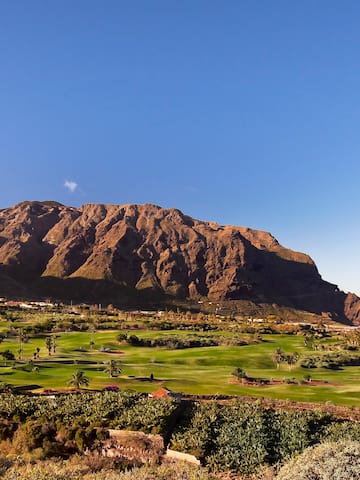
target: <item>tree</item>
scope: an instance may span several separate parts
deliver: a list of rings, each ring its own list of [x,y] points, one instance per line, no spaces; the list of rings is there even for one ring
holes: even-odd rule
[[[35,367],[34,366],[33,360],[29,360],[25,365],[24,367],[24,371],[31,372],[33,372]]]
[[[23,330],[21,327],[19,330],[19,347],[18,352],[19,356],[19,360],[22,360],[23,351],[23,347],[24,337]]]
[[[40,349],[41,348],[37,347],[35,352],[33,354],[33,360],[35,360],[39,359]]]
[[[128,337],[126,333],[121,333],[117,335],[117,341],[121,343],[122,342],[126,341]]]
[[[90,339],[90,349],[93,349],[94,345],[95,347],[94,335],[96,330],[95,325],[94,323],[90,325],[89,330],[91,334]]]
[[[314,348],[315,337],[313,333],[306,333],[305,337],[304,338],[304,344],[309,350],[313,350]]]
[[[37,360],[39,357],[39,352],[36,350],[37,351],[33,352],[33,360]]]
[[[50,338],[52,338],[52,348],[54,355],[56,352],[57,345],[56,341],[56,338],[58,337],[54,336]]]
[[[52,337],[46,337],[45,343],[46,345],[46,347],[48,351],[48,355],[51,356],[51,352],[53,347],[53,344]]]
[[[76,370],[73,374],[69,381],[68,380],[68,385],[71,385],[78,389],[82,386],[88,386],[89,384],[89,380],[86,376],[84,372],[80,370]]]
[[[8,349],[1,353],[1,355],[5,361],[5,365],[7,365],[7,361],[15,360],[15,355]]]
[[[246,372],[241,368],[240,367],[236,367],[232,374],[234,376],[243,383],[247,376]]]
[[[290,371],[295,364],[296,364],[300,357],[300,356],[296,351],[294,354],[290,354],[286,355],[285,359],[289,367],[289,369]]]
[[[118,364],[115,360],[109,360],[106,365],[106,367],[104,371],[109,374],[110,377],[114,377],[118,376],[121,372],[122,371]]]
[[[350,350],[357,349],[360,345],[360,331],[355,331],[348,334],[346,334],[344,338],[345,342],[345,348],[349,349]]]
[[[18,358],[21,362],[22,359],[23,353],[23,348],[21,344],[20,347],[18,350]]]
[[[285,358],[285,355],[282,349],[278,347],[272,355],[272,359],[275,364],[276,364],[277,368],[278,370],[279,368],[281,363],[284,362]]]

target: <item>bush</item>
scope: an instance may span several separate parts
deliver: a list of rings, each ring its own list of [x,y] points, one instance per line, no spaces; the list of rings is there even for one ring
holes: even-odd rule
[[[150,400],[142,394],[124,391],[120,392],[106,391],[99,393],[88,392],[80,394],[59,396],[55,398],[33,397],[22,395],[6,395],[0,394],[0,419],[8,421],[12,420],[19,423],[31,420],[41,420],[41,423],[56,422],[60,417],[64,425],[74,425],[74,419],[82,418],[98,426],[111,426],[115,428],[124,428],[136,430],[142,430],[149,433],[163,432],[171,415],[176,407],[176,403],[169,399],[157,399]]]
[[[105,468],[100,470],[99,472],[93,473],[86,464],[75,465],[64,462],[41,462],[35,465],[29,464],[21,465],[8,469],[2,478],[4,480],[171,480],[216,480],[205,469],[192,465],[180,463],[151,467],[147,466],[139,468],[135,468],[126,472],[120,472]]]
[[[265,465],[273,465],[289,458],[332,434],[331,425],[338,425],[336,419],[330,415],[321,411],[303,412],[296,412],[276,411],[270,408],[266,409],[259,403],[243,403],[238,400],[229,405],[221,405],[215,402],[195,404],[188,406],[183,417],[181,424],[176,428],[171,441],[171,448],[193,454],[206,464],[217,470],[230,470],[245,474],[257,472],[259,468]],[[360,424],[354,424],[354,436],[360,428]]]
[[[0,475],[2,479],[3,477],[3,476],[7,470],[11,467],[13,462],[9,459],[4,457],[0,457]]]
[[[188,480],[215,480],[215,477],[208,474],[206,470],[187,463],[174,463],[176,464],[163,465],[156,467],[148,467],[136,468],[128,472],[120,474],[116,477],[114,475],[113,480]],[[104,480],[103,477],[90,478],[87,480]]]
[[[360,476],[360,442],[351,442],[346,441],[335,443],[325,443],[309,448],[296,458],[287,463],[279,472],[276,479],[279,480],[359,480]]]
[[[219,420],[220,410],[220,406],[215,402],[199,403],[189,404],[186,409],[181,424],[177,426],[175,433],[172,437],[171,442],[171,448],[180,451],[191,454],[202,460],[213,451],[213,443],[215,436],[215,427]]]
[[[214,449],[211,455],[208,457],[207,462],[214,468],[223,470],[228,469],[246,474],[255,472],[259,467],[267,462],[268,452],[267,445],[268,441],[265,410],[255,404],[237,404],[223,411],[222,423],[215,430]]]
[[[325,438],[327,442],[336,442],[341,440],[358,441],[360,438],[360,423],[356,422],[348,421],[342,421],[340,422],[332,423],[325,428],[323,433],[323,437]]]

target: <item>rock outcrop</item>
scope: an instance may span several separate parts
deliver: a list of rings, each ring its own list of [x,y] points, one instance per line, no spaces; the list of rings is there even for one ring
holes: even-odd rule
[[[116,300],[136,294],[136,298],[170,296],[183,299],[195,300],[205,297],[211,300],[224,301],[247,299],[259,302],[285,305],[317,313],[328,312],[343,321],[360,323],[360,299],[352,294],[346,295],[334,285],[322,280],[312,259],[308,255],[283,248],[270,233],[243,227],[225,226],[193,219],[176,209],[166,209],[153,205],[119,205],[87,204],[79,208],[68,207],[52,201],[44,202],[23,202],[13,207],[0,210],[0,295],[8,289],[22,295],[36,287],[38,293],[51,294],[61,299],[65,283],[82,292],[87,292],[87,296],[100,295],[106,290]]]

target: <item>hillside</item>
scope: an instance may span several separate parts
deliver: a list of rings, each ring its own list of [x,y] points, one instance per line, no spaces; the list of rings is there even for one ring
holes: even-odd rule
[[[97,302],[105,299],[120,303],[144,303],[149,300],[161,302],[166,298],[185,299],[195,301],[205,297],[210,300],[227,302],[241,300],[282,305],[317,313],[330,312],[339,321],[360,324],[360,299],[352,294],[346,295],[335,286],[323,280],[310,256],[284,248],[270,233],[244,227],[222,226],[215,223],[196,220],[175,209],[166,209],[153,205],[120,205],[86,204],[79,208],[68,207],[52,201],[42,202],[21,202],[13,207],[0,210],[0,295],[15,296],[52,296],[56,298],[71,298]]]

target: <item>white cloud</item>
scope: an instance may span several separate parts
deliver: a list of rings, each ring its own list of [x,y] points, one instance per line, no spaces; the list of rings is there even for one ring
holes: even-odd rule
[[[74,193],[78,186],[78,184],[76,182],[67,180],[64,183],[64,187],[68,189],[71,193]]]

